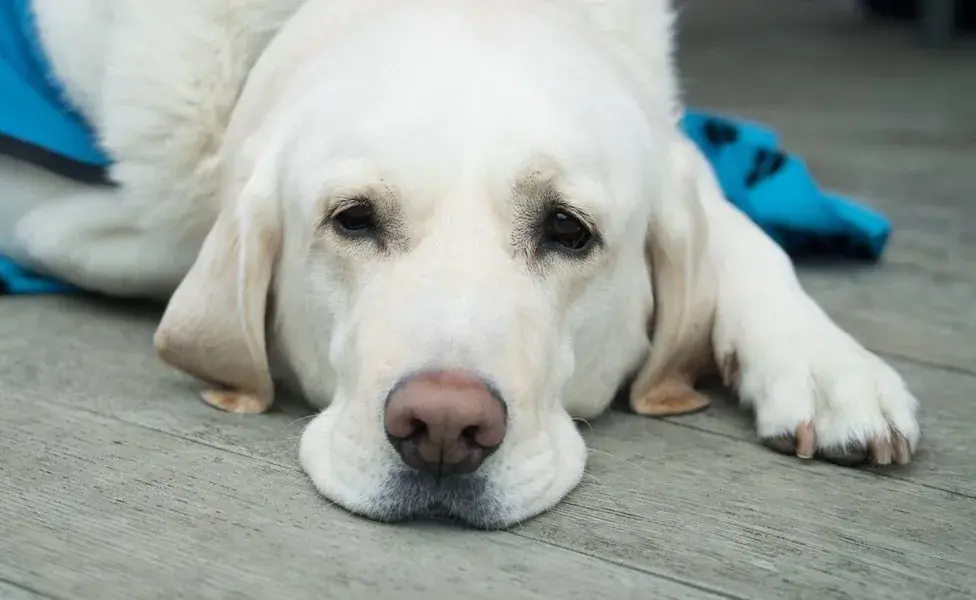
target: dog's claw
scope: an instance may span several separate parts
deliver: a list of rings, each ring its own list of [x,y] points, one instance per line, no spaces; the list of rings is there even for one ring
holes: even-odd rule
[[[796,439],[796,455],[800,458],[805,459],[809,459],[813,457],[816,451],[816,438],[814,429],[812,423],[806,422],[797,427],[795,435]]]
[[[875,437],[870,440],[869,445],[870,451],[875,465],[882,466],[889,465],[892,460],[892,442],[891,438]]]
[[[859,466],[869,461],[878,466],[886,466],[892,464],[904,465],[910,463],[912,453],[907,439],[895,430],[887,437],[877,436],[871,439],[866,446],[816,449],[816,436],[812,424],[806,423],[797,427],[795,434],[785,434],[763,439],[764,445],[782,454],[794,454],[800,458],[807,459],[816,456],[828,462],[844,466]]]
[[[892,435],[893,449],[893,457],[895,462],[900,465],[907,465],[911,460],[911,451],[910,446],[906,438],[895,430]]]

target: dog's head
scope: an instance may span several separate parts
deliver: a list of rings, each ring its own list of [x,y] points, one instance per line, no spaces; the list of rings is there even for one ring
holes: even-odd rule
[[[500,527],[552,507],[578,483],[584,467],[585,446],[567,411],[570,396],[577,412],[596,412],[607,404],[620,378],[639,361],[652,299],[646,256],[649,226],[662,203],[675,122],[675,91],[669,62],[665,3],[638,3],[646,15],[603,13],[581,1],[579,11],[523,0],[376,2],[310,2],[284,30],[252,71],[227,135],[223,208],[192,270],[172,299],[156,338],[165,359],[188,372],[264,403],[272,397],[268,350],[280,354],[310,398],[329,403],[302,434],[301,462],[322,494],[353,511],[381,520],[444,512],[475,525]],[[603,361],[611,366],[587,378],[579,370],[600,368]],[[587,379],[588,389],[571,389]]]

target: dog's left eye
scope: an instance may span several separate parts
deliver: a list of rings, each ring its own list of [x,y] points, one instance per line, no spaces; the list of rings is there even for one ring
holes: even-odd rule
[[[546,245],[559,247],[575,252],[580,252],[586,249],[591,243],[593,236],[589,228],[576,217],[564,210],[555,210],[546,217],[543,229],[543,240]]]
[[[333,221],[340,232],[353,235],[362,235],[370,233],[376,229],[376,221],[375,214],[372,207],[367,204],[363,203],[351,206],[340,211],[333,216]]]

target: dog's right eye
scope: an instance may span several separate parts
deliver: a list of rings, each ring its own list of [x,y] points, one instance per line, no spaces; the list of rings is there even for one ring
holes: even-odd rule
[[[583,253],[590,246],[593,239],[593,235],[589,228],[578,218],[567,211],[561,209],[552,211],[546,218],[543,225],[543,243],[550,248],[557,248],[575,254]]]
[[[376,220],[374,210],[369,204],[362,203],[353,205],[338,212],[333,217],[333,221],[337,229],[342,233],[350,235],[360,236],[370,234],[376,230]]]

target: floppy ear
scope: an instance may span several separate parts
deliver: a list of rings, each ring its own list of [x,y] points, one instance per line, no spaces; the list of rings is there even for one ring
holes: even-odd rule
[[[655,211],[647,231],[646,250],[654,296],[654,314],[650,325],[651,351],[630,389],[630,407],[637,413],[652,416],[683,414],[705,409],[711,401],[693,388],[695,380],[714,365],[711,338],[714,320],[716,291],[707,256],[708,224],[700,196],[706,189],[711,173],[701,169],[710,169],[691,142],[680,136],[673,145],[669,178],[660,210]]]
[[[259,166],[241,191],[224,202],[221,212],[205,240],[196,261],[171,298],[154,337],[154,345],[160,357],[168,364],[220,388],[203,392],[204,399],[210,404],[227,411],[255,413],[267,410],[273,402],[273,386],[268,364],[265,337],[266,308],[270,282],[280,240],[280,227],[273,179],[269,169]]]

